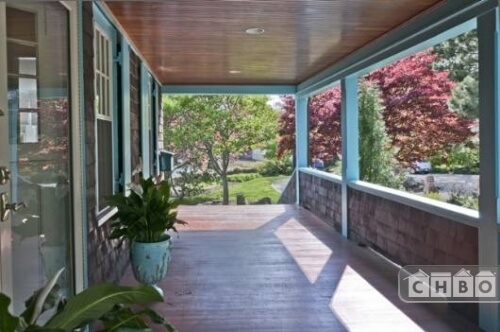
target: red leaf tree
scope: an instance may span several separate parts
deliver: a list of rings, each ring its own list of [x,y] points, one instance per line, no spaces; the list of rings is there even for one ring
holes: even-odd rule
[[[433,70],[431,65],[437,56],[431,51],[425,51],[405,58],[375,71],[363,78],[375,83],[381,93],[382,103],[384,107],[383,116],[388,133],[396,150],[396,158],[403,163],[409,163],[427,158],[437,153],[448,150],[451,146],[467,141],[473,134],[470,129],[472,122],[449,110],[448,103],[454,83],[448,78],[448,72]],[[341,152],[340,121],[341,99],[340,89],[336,87],[312,97],[309,102],[310,126],[310,157],[334,158]],[[288,151],[293,152],[295,144],[295,104],[291,97],[283,97],[284,111],[280,118],[280,137],[278,154],[282,155]]]

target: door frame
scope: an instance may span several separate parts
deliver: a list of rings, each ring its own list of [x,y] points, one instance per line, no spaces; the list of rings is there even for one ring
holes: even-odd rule
[[[86,237],[86,226],[84,216],[86,189],[84,185],[85,179],[83,168],[85,158],[83,145],[84,139],[84,130],[82,126],[83,94],[83,70],[82,57],[83,51],[80,46],[82,38],[81,23],[81,1],[59,1],[68,11],[69,33],[69,64],[70,86],[69,92],[71,107],[70,116],[71,186],[72,192],[71,219],[72,238],[68,239],[73,251],[72,262],[73,286],[74,292],[79,292],[87,286],[87,276],[85,267]],[[13,262],[11,243],[11,220],[0,222],[0,292],[12,297],[13,291],[13,282],[12,278]],[[7,47],[0,47],[0,109],[5,112],[7,118],[8,106],[7,95],[8,91],[7,80]],[[6,45],[6,19],[0,19],[0,45]],[[8,141],[0,145],[0,159],[8,160],[9,146]],[[4,121],[0,115],[0,132],[8,133],[9,121]],[[6,18],[6,2],[0,2],[0,18]],[[0,187],[0,192],[9,191],[9,182],[5,185]]]
[[[8,167],[9,145],[9,140],[8,135],[9,131],[8,110],[8,101],[7,97],[8,91],[7,66],[7,51],[6,47],[0,47],[0,109],[5,113],[0,118],[0,133],[4,133],[6,141],[2,142],[4,139],[0,137],[0,166]],[[12,295],[12,268],[11,231],[11,223],[9,219],[7,222],[0,222],[0,292],[4,293],[11,297]],[[7,45],[6,28],[6,2],[0,2],[0,45]],[[0,186],[0,192],[10,192],[10,183]]]

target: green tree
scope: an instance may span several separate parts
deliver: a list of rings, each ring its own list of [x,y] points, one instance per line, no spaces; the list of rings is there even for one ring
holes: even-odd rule
[[[479,69],[478,52],[478,39],[476,30],[471,31],[445,41],[435,46],[434,51],[438,56],[435,61],[433,66],[435,69],[448,71],[450,79],[457,83],[452,92],[452,97],[450,100],[450,107],[456,112],[461,115],[472,119],[478,117],[478,89],[478,73]]]
[[[442,42],[434,46],[433,50],[438,56],[433,65],[434,69],[442,71],[444,70],[449,72],[450,79],[456,82],[461,82],[468,76],[470,76],[477,81],[479,68],[478,55],[478,39],[476,30],[472,30],[468,32]]]
[[[391,141],[386,132],[384,121],[382,114],[383,108],[380,98],[380,94],[377,88],[368,82],[361,82],[359,89],[359,95],[358,99],[359,105],[359,138],[360,160],[359,164],[360,170],[360,178],[365,181],[379,184],[390,187],[399,187],[398,180],[394,173],[397,166],[397,162],[394,156],[394,152],[391,147]]]
[[[471,76],[466,76],[463,80],[456,85],[452,92],[452,97],[450,100],[450,106],[454,111],[463,116],[471,119],[475,119],[479,117],[479,90],[478,81]]]
[[[264,96],[177,96],[167,97],[164,103],[165,127],[164,133],[167,147],[190,161],[190,165],[201,169],[209,167],[219,175],[223,186],[223,204],[228,204],[229,198],[229,192],[227,174],[230,161],[247,149],[276,137],[277,131],[277,113],[267,104],[268,98]]]

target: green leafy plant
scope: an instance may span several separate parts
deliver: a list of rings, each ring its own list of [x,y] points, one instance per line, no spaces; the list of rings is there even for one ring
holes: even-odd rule
[[[267,160],[264,165],[260,167],[259,172],[262,176],[269,176],[286,175],[290,175],[293,171],[292,159],[288,157],[284,157],[280,159]]]
[[[255,179],[261,177],[261,175],[257,173],[244,173],[242,174],[237,174],[229,175],[228,177],[228,181],[231,182],[236,182],[238,183],[250,181]]]
[[[476,193],[468,193],[463,190],[461,190],[453,189],[448,199],[447,200],[448,203],[456,205],[475,210],[478,210],[479,204],[478,198],[478,194]]]
[[[105,283],[95,285],[72,297],[67,300],[58,295],[57,281],[63,270],[62,268],[44,287],[38,290],[25,302],[26,310],[18,316],[12,315],[8,309],[11,301],[9,297],[4,294],[0,293],[0,331],[5,332],[43,331],[48,332],[69,332],[95,322],[101,322],[102,327],[101,331],[117,331],[122,328],[147,329],[150,325],[143,319],[145,318],[154,323],[161,326],[167,331],[177,331],[171,324],[157,313],[149,308],[131,309],[128,305],[146,304],[156,302],[162,302],[164,298],[151,286],[142,285],[135,287],[128,287]],[[45,323],[39,323],[41,314],[49,311],[54,312]]]
[[[110,239],[119,239],[121,244],[125,240],[148,243],[160,242],[170,235],[165,233],[170,230],[176,231],[176,224],[187,224],[177,218],[177,213],[175,209],[178,205],[178,201],[170,199],[170,187],[167,181],[156,184],[152,177],[147,179],[140,178],[138,184],[131,184],[131,193],[127,196],[122,193],[116,194],[108,198],[109,203],[117,208],[117,212],[113,217],[114,222],[111,225],[112,231],[110,235]]]

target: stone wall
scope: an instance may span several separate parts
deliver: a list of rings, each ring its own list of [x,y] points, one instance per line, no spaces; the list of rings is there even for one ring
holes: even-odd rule
[[[339,232],[341,231],[341,206],[342,200],[341,189],[341,185],[331,180],[323,179],[310,174],[303,173],[301,172],[299,177],[300,189],[300,201],[302,206],[320,217]]]
[[[83,40],[84,92],[85,132],[86,187],[87,223],[88,228],[87,247],[88,281],[90,285],[97,283],[106,281],[115,282],[119,281],[127,266],[128,262],[128,252],[125,247],[121,251],[115,250],[114,243],[108,239],[110,222],[108,222],[100,227],[98,226],[96,206],[96,160],[95,139],[94,80],[93,20],[92,2],[83,1]]]

